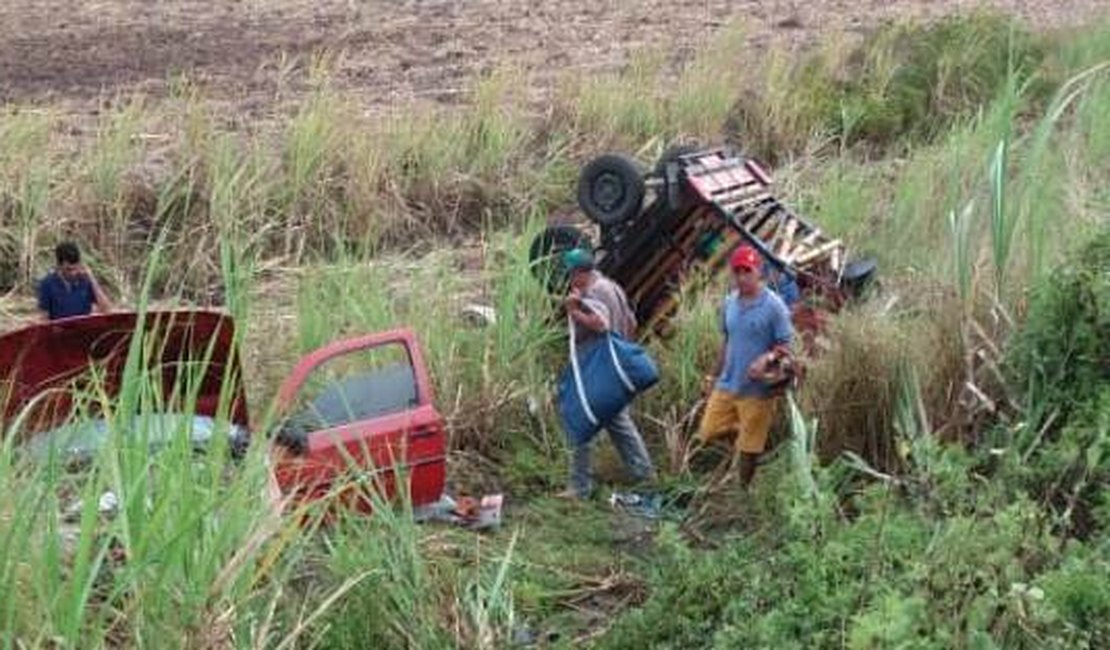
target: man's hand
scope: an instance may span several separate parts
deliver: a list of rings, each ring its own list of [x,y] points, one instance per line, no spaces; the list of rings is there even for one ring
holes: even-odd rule
[[[571,288],[563,302],[568,311],[572,310],[577,311],[581,310],[582,306],[581,299],[581,293],[576,289]]]
[[[747,370],[747,374],[749,379],[756,381],[766,382],[776,366],[778,362],[778,355],[776,351],[772,349],[756,358],[749,366]]]
[[[107,313],[112,310],[112,306],[106,294],[86,265],[82,264],[78,267],[78,274],[90,282],[94,296],[94,301],[98,309],[102,313]]]
[[[756,359],[746,371],[749,379],[773,386],[782,384],[791,380],[795,372],[792,356],[788,348],[781,346],[776,346]]]
[[[594,312],[584,305],[581,293],[577,290],[571,289],[568,293],[564,303],[567,313],[574,322],[591,331],[600,333],[605,331],[608,327],[608,320],[603,316]]]

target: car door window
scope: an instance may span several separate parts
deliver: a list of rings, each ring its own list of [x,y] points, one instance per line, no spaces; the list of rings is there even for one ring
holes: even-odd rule
[[[282,431],[283,438],[299,439],[302,443],[307,435],[315,431],[330,429],[405,411],[419,404],[415,372],[406,347],[399,343],[391,343],[348,353],[328,360],[312,370],[296,396],[290,416]]]

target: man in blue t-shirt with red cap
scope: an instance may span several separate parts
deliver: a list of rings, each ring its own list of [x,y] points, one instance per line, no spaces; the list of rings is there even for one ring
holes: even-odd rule
[[[100,312],[108,312],[111,308],[108,298],[93,275],[81,262],[79,248],[72,242],[62,242],[55,248],[56,268],[42,279],[38,286],[38,307],[46,321],[91,314],[94,305]]]
[[[777,390],[788,377],[781,371],[791,354],[790,347],[793,334],[789,309],[777,294],[765,286],[763,275],[763,259],[753,247],[742,245],[735,250],[729,260],[736,287],[725,299],[722,317],[723,342],[714,373],[706,377],[710,391],[698,434],[701,443],[709,443],[719,437],[734,436],[734,457],[739,459],[741,483],[746,487],[754,477],[758,457],[764,450],[777,406]]]

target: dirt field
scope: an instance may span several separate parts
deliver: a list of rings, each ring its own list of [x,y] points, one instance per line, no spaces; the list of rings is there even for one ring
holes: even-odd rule
[[[136,90],[155,95],[165,93],[175,72],[185,71],[202,83],[209,98],[249,102],[254,110],[262,109],[292,88],[312,54],[323,49],[346,53],[338,68],[339,84],[359,91],[367,105],[382,105],[413,98],[447,102],[458,101],[469,77],[500,62],[513,61],[533,73],[532,89],[541,94],[551,85],[554,71],[615,67],[625,60],[629,52],[643,46],[662,46],[679,57],[697,48],[716,29],[734,19],[745,22],[755,48],[777,36],[799,43],[822,31],[858,31],[885,19],[910,16],[929,17],[984,5],[1009,11],[1038,26],[1078,23],[1108,9],[1106,0],[693,0],[244,0],[235,3],[224,0],[28,0],[1,3],[0,23],[5,29],[0,45],[0,102],[50,102],[79,108],[95,97]]]

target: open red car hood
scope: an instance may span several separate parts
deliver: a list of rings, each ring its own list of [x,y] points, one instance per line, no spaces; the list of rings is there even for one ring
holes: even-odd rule
[[[139,324],[139,314],[132,312],[119,312],[74,318],[32,325],[0,336],[0,399],[4,430],[22,413],[25,417],[18,430],[21,439],[57,425],[72,417],[75,395],[81,386],[95,386],[106,393],[110,404],[118,395],[129,348]],[[161,384],[163,403],[166,410],[183,410],[173,403],[175,385],[180,390],[200,383],[193,414],[213,417],[217,414],[221,389],[225,381],[235,382],[229,393],[233,400],[229,415],[232,422],[247,428],[247,410],[238,357],[234,347],[234,324],[229,316],[215,311],[148,311],[143,324],[144,338],[152,353],[146,367],[159,370],[154,376]],[[195,375],[185,375],[185,368],[192,368]]]

